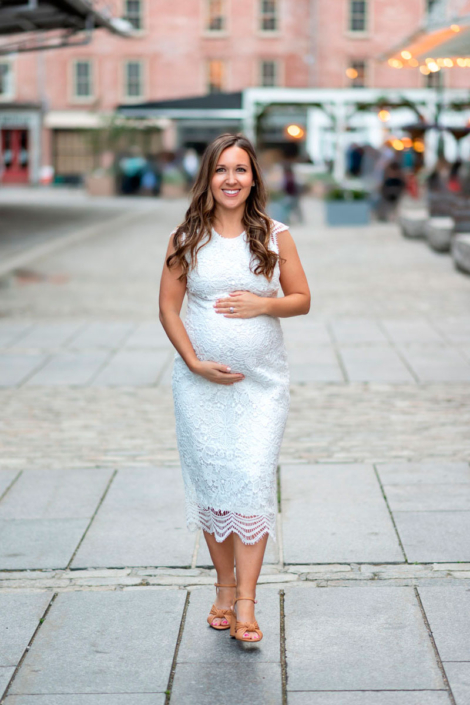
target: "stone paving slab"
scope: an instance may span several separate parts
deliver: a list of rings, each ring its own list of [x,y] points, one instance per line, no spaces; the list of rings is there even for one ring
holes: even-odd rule
[[[467,705],[470,701],[470,661],[461,663],[451,662],[447,662],[444,664],[446,673],[457,705]]]
[[[110,468],[79,468],[63,470],[26,470],[0,503],[0,520],[67,519],[91,518],[113,472]]]
[[[367,343],[383,343],[387,342],[387,338],[377,321],[370,319],[352,317],[343,319],[331,319],[330,325],[334,338],[340,345],[360,344]]]
[[[0,469],[0,498],[7,489],[8,489],[13,481],[18,475],[18,471],[5,469]]]
[[[52,592],[40,592],[42,593],[0,594],[0,667],[16,667],[20,660],[24,651],[35,631],[52,597]],[[0,699],[3,691],[0,686]]]
[[[401,353],[415,373],[420,381],[424,383],[435,382],[470,382],[470,364],[459,351],[449,347],[430,345],[423,346],[411,345],[400,347]]]
[[[30,695],[8,696],[5,701],[5,705],[130,705],[130,699],[128,694],[114,694],[81,694],[39,695]],[[165,693],[143,694],[132,693],[132,705],[164,705],[166,698]]]
[[[126,340],[124,344],[124,348],[147,348],[172,347],[165,332],[160,322],[146,322],[139,323]]]
[[[41,385],[73,385],[84,386],[90,383],[93,377],[104,364],[109,357],[109,353],[101,350],[87,351],[73,352],[67,351],[56,354],[37,372],[30,377],[25,384],[28,386]]]
[[[7,687],[10,680],[15,670],[15,667],[4,667],[0,666],[0,699],[2,695]]]
[[[34,323],[26,321],[24,322],[7,320],[5,321],[0,321],[0,348],[6,348],[13,345],[25,335],[28,330],[32,328],[33,324]]]
[[[470,511],[394,511],[393,514],[397,529],[404,547],[408,561],[429,562],[445,562],[470,561]]]
[[[289,692],[289,705],[449,705],[449,697],[447,691],[428,691],[420,690],[415,692],[407,691],[388,692],[375,690],[371,691],[360,690],[362,691],[321,692],[317,691],[301,692]]]
[[[297,347],[288,351],[290,377],[291,383],[332,382],[341,382],[345,380],[336,354],[332,346],[302,347]]]
[[[275,564],[279,563],[279,536],[276,544],[269,536],[265,552],[263,564]],[[209,566],[209,567],[213,566],[212,560],[204,537],[201,531],[196,566]]]
[[[0,357],[0,387],[10,387],[18,385],[36,369],[40,367],[48,358],[48,354],[2,354]]]
[[[162,693],[166,690],[185,599],[183,590],[148,589],[131,591],[81,592],[62,593],[57,597],[34,641],[11,688],[11,695],[79,693],[138,694]]]
[[[95,378],[92,383],[92,386],[110,386],[125,385],[138,386],[155,384],[164,366],[168,359],[169,353],[168,349],[160,349],[151,351],[143,350],[119,350],[106,366]]]
[[[455,484],[470,483],[470,465],[466,462],[451,463],[444,461],[440,462],[432,461],[425,461],[417,463],[378,463],[376,467],[383,484],[388,486],[402,484],[408,485],[415,484]]]
[[[465,510],[470,511],[470,483],[445,485],[441,484],[427,484],[397,485],[385,486],[385,491],[389,505],[392,511],[442,511]]]
[[[228,630],[222,632],[212,629],[206,621],[215,598],[216,587],[192,588],[183,636],[179,647],[177,673],[181,663],[214,664],[220,677],[216,679],[220,686],[220,680],[225,681],[235,663],[243,664],[248,669],[253,661],[257,664],[269,662],[280,664],[280,597],[278,588],[258,585],[256,592],[256,617],[264,637],[258,645],[242,644],[229,636]],[[251,700],[262,703],[259,693],[253,692]],[[217,702],[216,696],[212,702]]]
[[[433,319],[433,324],[450,342],[459,344],[470,342],[470,319],[468,316],[464,317],[449,316]]]
[[[34,348],[45,349],[61,347],[65,345],[73,338],[77,335],[80,330],[85,324],[83,320],[78,321],[62,322],[44,323],[46,322],[38,323],[28,332],[21,339],[21,348]]]
[[[396,343],[442,343],[446,340],[443,335],[425,319],[416,318],[412,319],[387,319],[381,320],[381,326],[392,340]]]
[[[329,333],[327,321],[315,319],[311,314],[303,317],[285,318],[281,319],[281,325],[283,332],[286,346],[289,350],[294,349],[300,346],[308,346],[331,345],[333,338]]]
[[[132,322],[106,321],[95,321],[87,323],[71,341],[68,346],[73,349],[90,348],[103,348],[110,349],[120,347],[135,328],[136,324]]]
[[[265,705],[281,705],[282,701],[281,680],[281,669],[279,664],[258,662],[253,657],[247,661],[231,663],[230,668],[224,669],[223,678],[219,677],[214,664],[183,663],[178,666],[173,684],[171,702],[175,705],[208,705],[212,703],[219,705],[233,705],[237,703],[261,703]]]
[[[180,467],[147,467],[120,470],[113,481],[96,517],[72,563],[72,567],[116,567],[139,566],[191,566],[196,534],[187,530],[185,518],[183,484]]]
[[[284,562],[289,563],[373,562],[403,561],[403,555],[385,502],[373,469],[370,465],[350,464],[318,464],[314,465],[281,465],[281,474]]]
[[[40,519],[38,520],[0,520],[0,570],[38,569],[43,568],[57,569],[66,567],[88,524],[89,519]]]
[[[413,376],[393,348],[380,344],[373,346],[366,346],[347,347],[343,344],[340,348],[340,354],[349,380],[353,382],[382,382],[395,383],[414,382]]]
[[[452,588],[442,587],[420,587],[418,591],[442,661],[470,661],[470,592],[467,587],[457,587]]]
[[[383,587],[379,589],[347,588],[293,588],[285,586],[286,640],[288,691],[345,690],[402,690],[441,689],[445,688],[413,588]]]

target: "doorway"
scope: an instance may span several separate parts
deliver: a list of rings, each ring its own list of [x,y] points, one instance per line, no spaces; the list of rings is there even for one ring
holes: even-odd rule
[[[30,172],[29,171],[29,132],[27,129],[9,128],[2,128],[0,144],[1,149],[0,170],[0,181],[3,183],[19,184],[24,183],[29,183]]]

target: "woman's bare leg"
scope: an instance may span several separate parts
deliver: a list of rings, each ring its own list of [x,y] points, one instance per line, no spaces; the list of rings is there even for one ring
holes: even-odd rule
[[[224,584],[235,584],[234,567],[234,547],[233,534],[231,534],[222,542],[217,542],[213,534],[203,531],[206,542],[214,565],[217,573],[217,582]],[[216,592],[216,598],[214,602],[217,608],[226,609],[232,606],[235,596],[235,588],[225,588],[219,587]],[[227,620],[218,618],[213,621],[214,625],[227,624]]]
[[[245,545],[237,534],[232,534],[234,542],[237,584],[236,593],[236,597],[251,597],[255,598],[257,581],[261,570],[264,555],[269,534],[265,534],[259,541],[252,545]],[[255,604],[250,600],[240,600],[236,605],[236,612],[238,621],[243,622],[253,622],[255,618]],[[245,635],[256,641],[259,636],[254,632],[246,632]]]

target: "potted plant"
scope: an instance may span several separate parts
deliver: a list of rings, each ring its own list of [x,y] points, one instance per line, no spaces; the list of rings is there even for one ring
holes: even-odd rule
[[[331,226],[346,226],[365,225],[370,223],[370,210],[369,193],[363,189],[357,188],[348,188],[336,185],[328,190],[325,196],[325,207],[326,223]]]

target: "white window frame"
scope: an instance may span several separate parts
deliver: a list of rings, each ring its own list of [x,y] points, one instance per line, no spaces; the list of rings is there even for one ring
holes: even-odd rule
[[[370,36],[370,28],[372,25],[372,18],[371,14],[372,10],[372,3],[367,0],[363,0],[365,4],[365,24],[364,29],[352,29],[353,9],[353,2],[358,0],[347,0],[346,25],[346,33],[349,37],[356,38],[364,38]]]
[[[280,87],[280,62],[276,59],[263,58],[259,60],[258,77],[258,85],[261,87]],[[269,63],[273,64],[275,70],[274,73],[274,84],[269,86],[264,84],[263,79],[264,81],[264,65]]]
[[[222,14],[224,22],[223,23],[224,25],[222,29],[209,29],[210,9],[211,0],[202,0],[202,17],[203,23],[202,32],[205,37],[223,37],[228,35],[229,9],[229,0],[222,0]]]
[[[147,7],[146,0],[139,0],[141,9],[140,12],[141,27],[138,29],[133,27],[132,33],[136,35],[141,35],[145,33],[148,25],[147,11]],[[122,16],[125,20],[127,17],[127,4],[128,0],[122,0]]]
[[[257,33],[261,36],[273,37],[280,35],[281,17],[281,0],[273,0],[275,3],[275,9],[276,29],[263,29],[262,24],[264,15],[263,12],[263,0],[257,0],[256,4],[257,6],[257,14],[256,21]]]
[[[70,102],[74,103],[87,104],[92,102],[95,100],[96,92],[96,85],[94,60],[88,57],[83,57],[81,58],[76,58],[72,60],[70,68],[70,83],[71,89],[69,92],[69,98]],[[77,94],[77,64],[86,63],[90,66],[90,83],[91,91],[90,95],[84,96]]]
[[[127,103],[140,102],[145,99],[147,91],[146,90],[146,68],[145,61],[140,58],[127,58],[123,60],[122,67],[122,94],[123,102]],[[135,96],[127,94],[128,82],[128,65],[134,63],[140,65],[141,75],[141,93]]]
[[[7,91],[4,93],[0,93],[0,102],[4,102],[11,101],[15,97],[16,89],[15,77],[14,62],[9,58],[0,58],[0,64],[8,67],[8,71],[9,75],[7,83]]]

